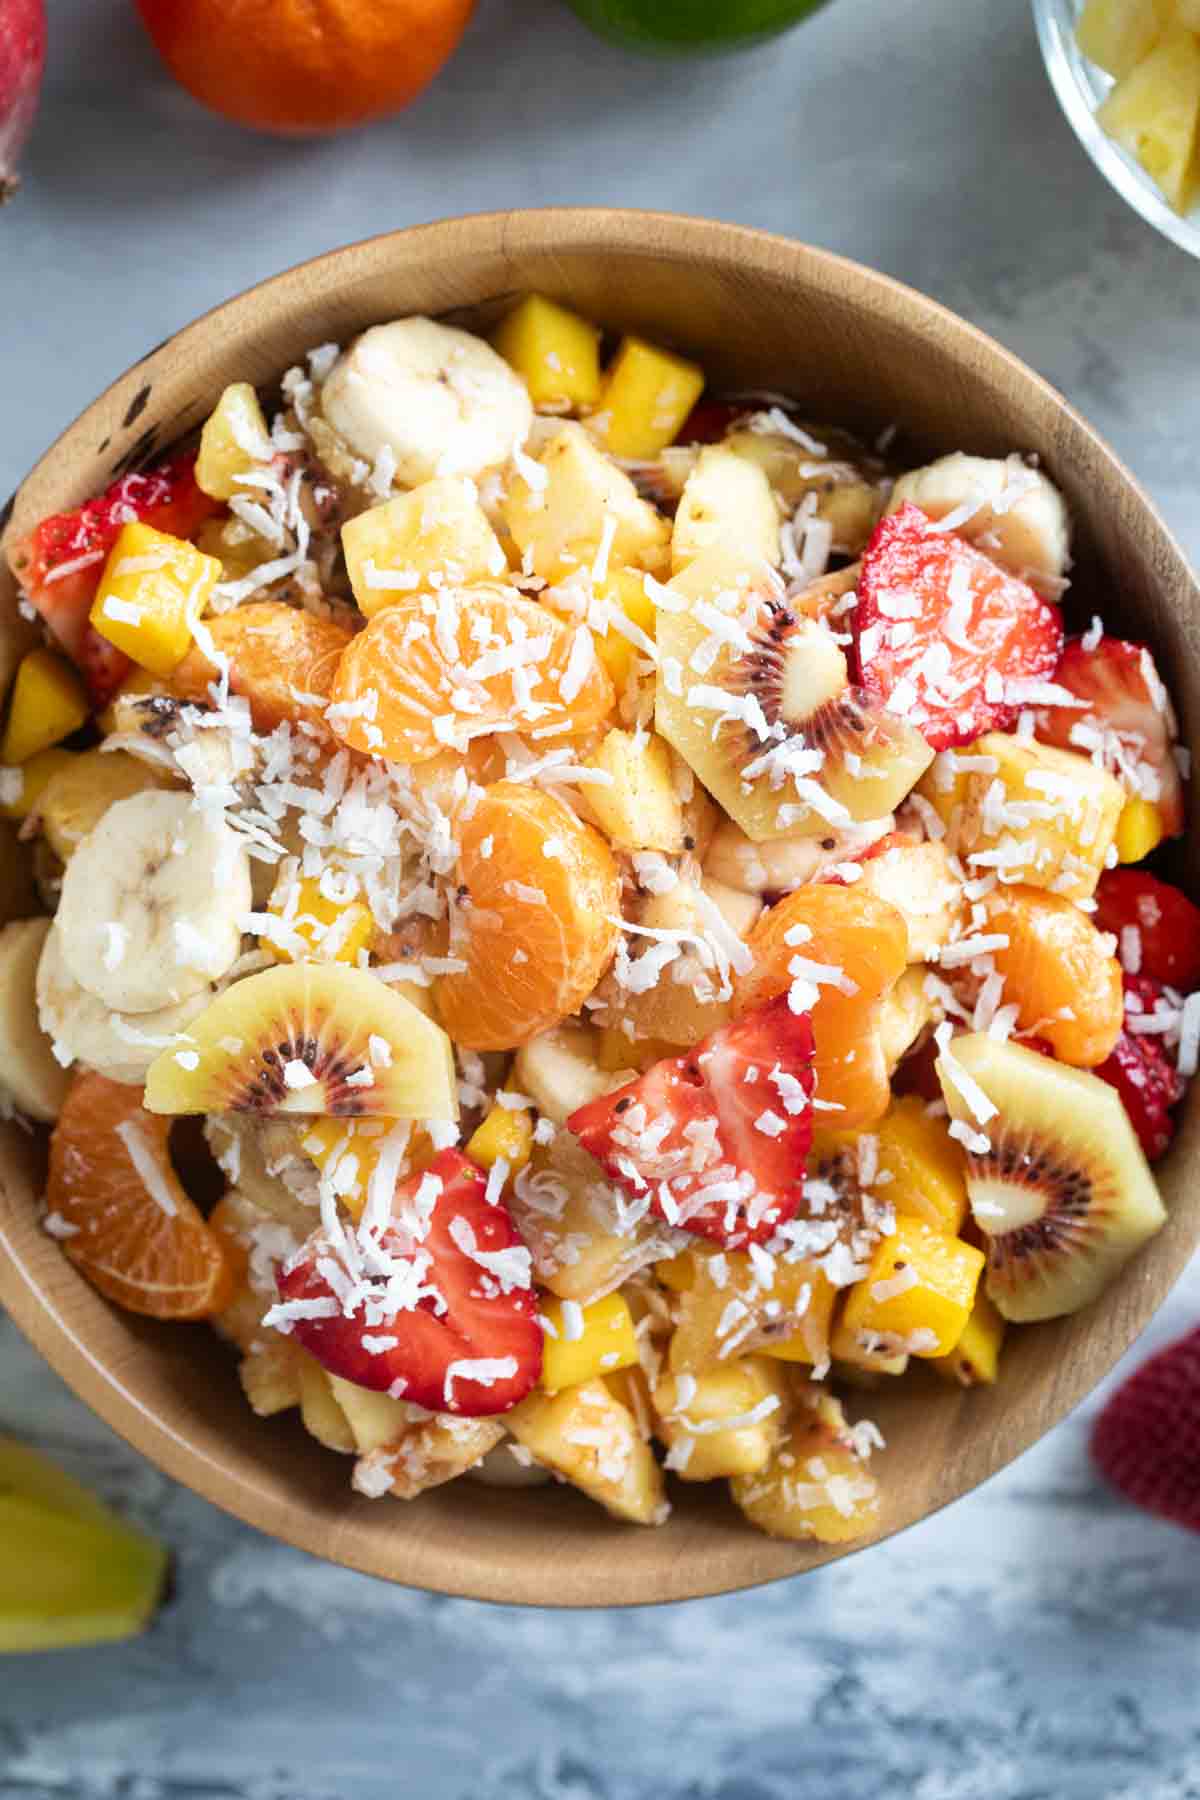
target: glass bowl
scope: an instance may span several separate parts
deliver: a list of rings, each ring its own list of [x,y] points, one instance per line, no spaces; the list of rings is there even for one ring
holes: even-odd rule
[[[1081,144],[1108,182],[1147,222],[1181,248],[1200,258],[1200,204],[1183,217],[1171,208],[1148,173],[1104,132],[1094,115],[1114,84],[1112,78],[1081,54],[1074,32],[1083,0],[1031,0],[1045,66],[1062,107]]]

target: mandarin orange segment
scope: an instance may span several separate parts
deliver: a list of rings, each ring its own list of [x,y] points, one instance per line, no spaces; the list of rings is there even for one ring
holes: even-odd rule
[[[739,1012],[751,1009],[800,983],[817,985],[817,997],[810,1007],[815,1046],[816,1099],[830,1108],[828,1124],[839,1129],[861,1128],[877,1122],[886,1112],[890,1097],[889,1073],[879,1030],[880,1004],[907,966],[907,926],[898,910],[873,895],[850,887],[818,883],[802,887],[770,908],[755,925],[747,940],[755,965],[736,983],[735,1004]]]
[[[88,1071],[75,1077],[51,1139],[46,1206],[62,1230],[64,1252],[98,1291],[129,1311],[158,1318],[184,1320],[209,1317],[226,1309],[235,1294],[236,1272],[223,1238],[208,1225],[179,1182],[167,1151],[171,1120],[146,1113],[140,1090]]]
[[[249,601],[229,613],[213,616],[202,622],[218,653],[230,661],[230,691],[248,699],[255,729],[267,734],[282,723],[306,723],[324,729],[324,711],[338,666],[352,635],[347,627],[278,601]],[[209,699],[209,689],[220,673],[197,644],[169,678],[172,693],[185,700],[202,703]]]
[[[596,657],[594,637],[584,625],[570,625],[504,584],[488,583],[408,596],[377,614],[344,652],[334,685],[335,731],[349,746],[407,764],[418,763],[448,748],[462,750],[474,737],[505,729],[530,731],[555,743],[590,731],[610,712],[615,702],[614,685]]]
[[[475,1050],[513,1049],[577,1011],[596,986],[614,954],[618,942],[621,892],[618,866],[605,840],[555,797],[529,787],[501,781],[487,790],[462,832],[458,878],[460,899],[450,928],[448,954],[465,962],[465,970],[443,976],[436,989],[441,1023],[460,1046]]]
[[[1000,889],[986,901],[987,933],[1007,937],[1008,945],[992,951],[995,968],[1004,980],[1002,1002],[1017,1004],[1019,1028],[1047,1041],[1060,1061],[1079,1067],[1096,1067],[1110,1055],[1123,1027],[1123,992],[1120,966],[1108,939],[1071,900],[1042,890],[1018,886]]]

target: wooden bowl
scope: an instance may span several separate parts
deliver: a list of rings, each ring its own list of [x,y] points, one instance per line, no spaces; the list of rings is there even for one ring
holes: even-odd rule
[[[270,383],[309,347],[415,311],[486,324],[514,295],[536,288],[612,327],[669,341],[703,361],[715,386],[767,386],[795,394],[814,418],[851,425],[870,436],[898,421],[915,452],[1034,450],[1069,498],[1077,523],[1077,583],[1111,626],[1148,638],[1173,682],[1186,740],[1195,747],[1200,716],[1200,589],[1153,507],[1110,451],[1052,388],[995,344],[933,303],[881,276],[811,248],[718,223],[609,210],[485,216],[415,228],[333,253],[256,287],[149,352],[62,435],[14,497],[12,533],[99,490],[127,460],[160,451],[201,422],[226,381]],[[98,1413],[166,1472],[267,1533],[326,1558],[412,1586],[504,1602],[597,1606],[680,1599],[748,1587],[830,1562],[845,1551],[772,1542],[745,1525],[718,1485],[676,1488],[673,1518],[659,1531],[620,1525],[564,1487],[509,1494],[461,1481],[410,1504],[371,1502],[350,1492],[347,1461],[318,1448],[293,1419],[262,1423],[245,1406],[228,1352],[205,1327],[156,1326],[113,1310],[80,1279],[37,1223],[39,1147],[11,1127],[0,1143],[0,1299],[59,1373]],[[878,1464],[885,1494],[880,1536],[890,1535],[967,1492],[1035,1441],[1093,1388],[1152,1315],[1196,1244],[1200,1084],[1195,1085],[1175,1148],[1159,1170],[1171,1220],[1099,1304],[1078,1317],[1013,1332],[997,1387],[968,1393],[922,1376],[860,1396],[851,1411],[877,1418],[889,1443]],[[0,588],[0,680],[6,681],[20,633],[11,586]]]

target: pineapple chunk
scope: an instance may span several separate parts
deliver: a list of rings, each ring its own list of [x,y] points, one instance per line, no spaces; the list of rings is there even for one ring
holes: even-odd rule
[[[821,437],[830,440],[822,457],[783,434],[765,431],[736,430],[724,440],[729,449],[760,466],[786,511],[796,510],[810,494],[815,497],[815,511],[811,516],[830,525],[833,549],[843,555],[858,556],[865,547],[883,509],[885,490],[880,481],[871,479],[858,465],[859,447],[843,435],[820,427]],[[873,463],[879,474],[883,475],[883,464]]]
[[[654,1387],[652,1402],[658,1420],[654,1429],[668,1447],[667,1466],[687,1482],[753,1474],[767,1466],[786,1422],[788,1390],[784,1373],[764,1358],[746,1357],[723,1368],[711,1368],[698,1376],[669,1374]]]
[[[365,1389],[332,1374],[329,1378],[333,1396],[346,1418],[359,1454],[368,1454],[384,1446],[396,1443],[407,1431],[411,1422],[411,1412],[406,1403],[387,1394]]]
[[[698,1374],[725,1362],[759,1351],[782,1360],[821,1364],[828,1360],[830,1324],[836,1292],[823,1271],[811,1263],[776,1258],[770,1284],[764,1286],[753,1260],[744,1252],[707,1252],[696,1250],[686,1253],[690,1267],[676,1270],[683,1258],[668,1273],[667,1282],[679,1295],[668,1360],[672,1372]],[[686,1288],[674,1286],[679,1280],[687,1280]]]
[[[602,543],[608,543],[607,567],[635,566],[660,575],[668,571],[670,526],[638,493],[629,477],[602,453],[582,426],[568,422],[542,451],[539,465],[545,480],[533,485],[524,475],[514,475],[501,511],[518,550],[534,573],[554,583],[595,563]]]
[[[948,853],[943,843],[932,841],[920,844],[895,845],[861,863],[861,875],[855,884],[856,889],[874,894],[900,910],[908,928],[908,961],[913,964],[928,962],[947,940],[963,905],[961,885],[952,872]]]
[[[921,1219],[898,1218],[894,1234],[881,1240],[876,1248],[866,1277],[849,1289],[842,1320],[848,1330],[879,1340],[873,1347],[933,1358],[946,1355],[956,1347],[970,1315],[985,1262],[984,1253],[960,1239],[948,1237]]]
[[[1132,864],[1140,862],[1156,848],[1165,835],[1163,816],[1158,805],[1137,795],[1131,795],[1125,801],[1116,830],[1115,841],[1119,863]]]
[[[359,608],[368,618],[438,577],[459,586],[502,576],[508,567],[504,551],[478,501],[475,483],[460,477],[436,478],[355,516],[342,526],[341,539],[351,586]]]
[[[635,336],[625,337],[606,373],[596,409],[595,422],[611,455],[637,459],[652,458],[673,441],[704,389],[704,371],[697,365],[654,346]]]
[[[930,1366],[945,1378],[965,1386],[992,1384],[997,1380],[999,1357],[1007,1322],[982,1288],[978,1292],[971,1314],[954,1350],[945,1357],[931,1360]]]
[[[840,1544],[868,1533],[879,1521],[879,1486],[868,1472],[836,1398],[815,1390],[806,1400],[789,1433],[762,1473],[733,1479],[732,1496],[751,1523],[772,1536],[793,1540]]]
[[[533,1120],[529,1111],[524,1109],[510,1109],[496,1104],[476,1129],[465,1147],[465,1154],[486,1169],[491,1169],[499,1161],[506,1163],[510,1177],[524,1168],[529,1161],[533,1145]]]
[[[10,697],[8,716],[0,746],[0,765],[22,765],[76,731],[88,719],[89,709],[83,685],[72,666],[48,649],[36,649],[28,653],[18,665]]]
[[[406,1501],[456,1478],[474,1468],[505,1439],[504,1425],[496,1419],[459,1417],[446,1414],[436,1414],[411,1424],[397,1443],[386,1445],[358,1459],[353,1478],[356,1489],[373,1497],[379,1494],[382,1482],[390,1479],[390,1494]]]
[[[76,760],[76,754],[55,746],[38,752],[22,764],[12,766],[4,771],[0,789],[5,797],[0,803],[0,816],[15,821],[21,821],[38,811],[40,799],[53,777]]]
[[[192,647],[192,623],[203,614],[214,586],[223,576],[222,563],[186,542],[137,521],[124,525],[108,557],[89,617],[92,628],[141,667],[159,676],[170,675]]]
[[[66,863],[115,802],[149,790],[170,788],[176,784],[167,769],[150,764],[124,752],[94,748],[71,757],[55,771],[45,785],[36,809],[42,832],[57,856]]]
[[[628,567],[609,571],[602,581],[594,583],[594,598],[604,606],[609,623],[603,633],[596,631],[596,646],[598,654],[614,683],[619,697],[628,684],[635,657],[643,651],[620,626],[621,622],[632,626],[650,640],[654,639],[656,620],[655,605],[646,592],[643,572]]]
[[[273,453],[266,421],[255,390],[249,383],[239,382],[227,386],[203,428],[195,468],[195,479],[201,490],[215,499],[226,501],[238,494],[246,495],[249,491],[239,480],[258,465],[269,463]]]
[[[758,465],[721,444],[705,447],[686,482],[675,518],[671,545],[672,573],[677,574],[697,556],[717,545],[778,567],[781,558],[779,509],[766,475]]]
[[[657,850],[673,856],[682,852],[684,835],[682,807],[674,784],[670,754],[665,741],[643,730],[634,733],[614,728],[584,766],[610,775],[612,784],[588,789],[588,804],[596,820],[615,848],[622,850]]]
[[[1085,756],[1005,733],[987,733],[972,746],[972,758],[994,762],[994,769],[956,770],[951,753],[942,753],[917,786],[947,823],[946,848],[961,855],[974,876],[996,868],[1003,880],[1017,881],[1076,899],[1090,898],[1111,851],[1126,796],[1120,782]]]
[[[1119,83],[1096,113],[1099,123],[1154,179],[1171,205],[1180,213],[1189,209],[1200,174],[1197,141],[1200,112],[1200,41],[1182,26],[1175,26]]]
[[[285,1338],[272,1334],[251,1348],[239,1365],[239,1379],[251,1409],[260,1417],[270,1417],[301,1405],[301,1387],[296,1347]]]
[[[632,1412],[619,1402],[601,1378],[568,1389],[552,1397],[534,1392],[504,1417],[510,1434],[530,1451],[537,1461],[580,1489],[618,1518],[641,1524],[658,1524],[667,1512],[662,1473],[648,1444],[643,1440]]]
[[[635,1272],[671,1252],[679,1238],[650,1213],[633,1226],[623,1226],[614,1192],[596,1163],[569,1133],[561,1130],[548,1148],[535,1148],[532,1162],[506,1196],[507,1207],[532,1255],[535,1280],[561,1299],[590,1305],[621,1286]]]
[[[353,1454],[356,1448],[354,1436],[346,1416],[335,1395],[331,1378],[320,1364],[305,1352],[297,1351],[301,1417],[306,1428],[313,1437],[325,1447],[342,1453]]]
[[[268,910],[271,917],[279,921],[278,927],[259,937],[259,947],[279,962],[315,959],[358,966],[360,953],[368,949],[375,934],[375,922],[369,907],[360,899],[341,901],[328,899],[317,876],[284,882],[272,897]]]
[[[1076,26],[1077,43],[1084,55],[1117,79],[1123,79],[1148,55],[1161,35],[1169,12],[1168,0],[1088,0]]]
[[[624,1297],[614,1292],[582,1309],[575,1303],[547,1299],[541,1311],[550,1324],[545,1337],[541,1387],[550,1396],[588,1380],[634,1366],[638,1361],[638,1346],[632,1314]]]
[[[531,294],[506,315],[491,337],[493,346],[525,381],[535,408],[551,411],[588,411],[594,406],[600,392],[599,329],[579,315],[538,294]]]

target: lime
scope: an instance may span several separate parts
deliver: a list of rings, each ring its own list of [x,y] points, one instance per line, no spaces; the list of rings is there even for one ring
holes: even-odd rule
[[[598,33],[627,47],[650,52],[710,52],[747,46],[784,32],[816,10],[825,0],[567,0],[575,12]]]

